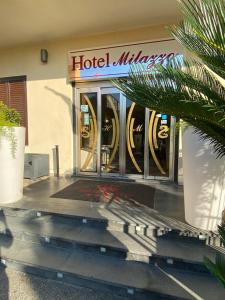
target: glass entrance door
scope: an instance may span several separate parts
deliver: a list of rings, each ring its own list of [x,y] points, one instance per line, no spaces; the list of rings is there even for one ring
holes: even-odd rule
[[[171,127],[172,117],[145,108],[129,100],[115,88],[109,87],[110,88],[78,89],[77,98],[77,113],[78,143],[77,165],[78,173],[105,176],[120,176],[131,177],[154,178],[171,178],[173,161],[173,134]]]
[[[145,154],[145,108],[132,102],[128,99],[126,99],[126,174],[135,175],[133,174],[140,175],[144,176]]]
[[[171,117],[165,114],[158,113],[155,111],[150,110],[147,115],[149,116],[147,121],[148,125],[147,131],[148,130],[147,134],[148,152],[149,152],[148,157],[148,162],[147,171],[150,176],[155,177],[159,177],[168,178],[170,175],[170,169],[172,169],[171,165],[172,161],[172,157],[171,152],[173,144],[173,133],[171,129]]]
[[[83,91],[78,94],[78,105],[79,109],[77,114],[78,118],[77,127],[79,131],[78,134],[78,151],[77,160],[78,164],[79,172],[84,173],[93,173],[97,174],[98,170],[98,91],[93,91],[87,92]]]

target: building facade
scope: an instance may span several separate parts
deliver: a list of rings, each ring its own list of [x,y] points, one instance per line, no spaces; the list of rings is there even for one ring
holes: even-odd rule
[[[173,126],[175,119],[171,116],[149,110],[132,102],[113,86],[112,79],[127,76],[131,65],[141,64],[150,71],[155,63],[166,63],[175,55],[181,55],[182,51],[177,43],[168,34],[163,26],[153,26],[133,30],[116,32],[98,35],[38,43],[21,47],[8,48],[0,50],[0,75],[2,87],[0,93],[2,100],[22,112],[23,123],[27,128],[27,139],[26,152],[35,153],[46,153],[50,155],[50,170],[54,172],[54,146],[59,145],[59,166],[61,175],[76,173],[85,175],[148,178],[164,179],[174,180],[178,173],[177,160],[177,149]],[[40,49],[46,49],[48,53],[48,62],[42,62],[40,58]]]

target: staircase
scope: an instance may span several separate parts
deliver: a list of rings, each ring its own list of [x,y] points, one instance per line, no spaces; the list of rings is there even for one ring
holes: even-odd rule
[[[186,225],[171,219],[160,219],[160,215],[151,214],[151,222],[135,224],[127,219],[122,222],[103,217],[93,217],[89,215],[63,214],[31,209],[2,207],[0,213],[0,247],[1,263],[7,267],[44,277],[53,279],[75,285],[98,289],[106,290],[130,299],[200,299],[219,300],[225,299],[225,292],[221,284],[209,274],[203,263],[204,256],[214,259],[217,249],[205,243],[209,238],[206,233],[194,232]]]

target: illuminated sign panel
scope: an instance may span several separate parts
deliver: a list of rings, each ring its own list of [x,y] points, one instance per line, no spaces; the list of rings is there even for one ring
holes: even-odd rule
[[[118,77],[124,77],[128,76],[130,69],[132,65],[141,65],[145,71],[151,71],[155,64],[160,64],[165,65],[175,57],[179,59],[182,57],[181,50],[176,41],[172,40],[166,40],[168,41],[149,42],[145,42],[126,45],[115,46],[93,49],[74,51],[69,51],[69,60],[68,64],[69,80],[72,81],[80,81],[102,79],[106,79]]]

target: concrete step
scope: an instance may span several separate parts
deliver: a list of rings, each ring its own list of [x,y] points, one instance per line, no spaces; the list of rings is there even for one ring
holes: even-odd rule
[[[32,188],[30,196],[21,201],[8,205],[0,207],[5,215],[18,216],[23,216],[32,215],[30,216],[51,215],[58,219],[65,218],[69,219],[81,224],[86,223],[93,227],[97,227],[102,229],[113,230],[124,232],[142,234],[148,236],[158,236],[170,233],[172,233],[177,236],[183,235],[184,236],[204,239],[208,243],[212,244],[215,246],[220,246],[221,242],[217,233],[203,231],[193,227],[179,220],[162,215],[156,211],[146,207],[141,207],[122,206],[115,203],[108,205],[103,205],[86,201],[73,200],[44,197],[33,199],[32,196]]]
[[[49,216],[54,217],[55,220],[59,221],[64,221],[68,220],[73,223],[85,225],[92,227],[103,229],[112,230],[123,232],[144,234],[150,236],[165,233],[171,230],[169,227],[162,223],[157,221],[154,223],[145,223],[136,221],[126,218],[117,217],[115,213],[107,215],[101,214],[94,210],[86,209],[82,211],[77,210],[70,214],[64,212],[60,213],[57,209],[57,212],[51,211],[31,209],[28,208],[0,207],[1,214],[5,216],[11,216],[25,218]]]
[[[148,236],[159,236],[170,233],[177,236],[184,236],[196,238],[201,238],[205,240],[212,238],[218,239],[218,235],[214,233],[202,231],[189,225],[174,219],[163,216],[157,213],[152,210],[148,210],[145,212],[142,210],[134,208],[118,208],[102,209],[94,207],[85,206],[80,207],[76,202],[76,205],[72,205],[74,201],[62,199],[57,199],[59,203],[54,207],[54,203],[51,198],[46,200],[45,204],[38,203],[35,208],[33,201],[30,206],[28,201],[25,206],[22,201],[21,207],[5,206],[0,207],[0,211],[6,216],[31,217],[52,216],[60,221],[66,219],[81,224],[85,224],[94,227],[110,230],[114,230],[129,233],[136,233]]]
[[[47,246],[26,241],[19,241],[5,236],[0,238],[1,252],[1,261],[5,266],[15,268],[19,270],[48,278],[54,279],[76,285],[112,290],[119,295],[127,296],[131,299],[191,299],[220,300],[224,299],[224,288],[214,278],[206,274],[186,272],[186,271],[179,272],[157,266],[149,265],[137,262],[126,261],[113,257],[104,256],[86,252],[78,249],[65,249],[49,245]]]
[[[0,233],[23,241],[33,242],[45,245],[49,244],[66,249],[78,249],[94,253],[99,253],[103,255],[119,257],[128,260],[139,261],[148,263],[152,263],[156,262],[163,265],[167,264],[174,267],[187,269],[195,271],[199,271],[208,272],[203,263],[204,256],[214,259],[217,251],[206,245],[201,241],[194,239],[179,237],[169,236],[153,237],[145,236],[141,234],[127,233],[116,231],[105,230],[97,227],[92,227],[86,224],[77,223],[70,219],[59,219],[50,215],[46,215],[39,217],[28,214],[22,217],[14,216],[4,216],[4,214],[0,214]]]

